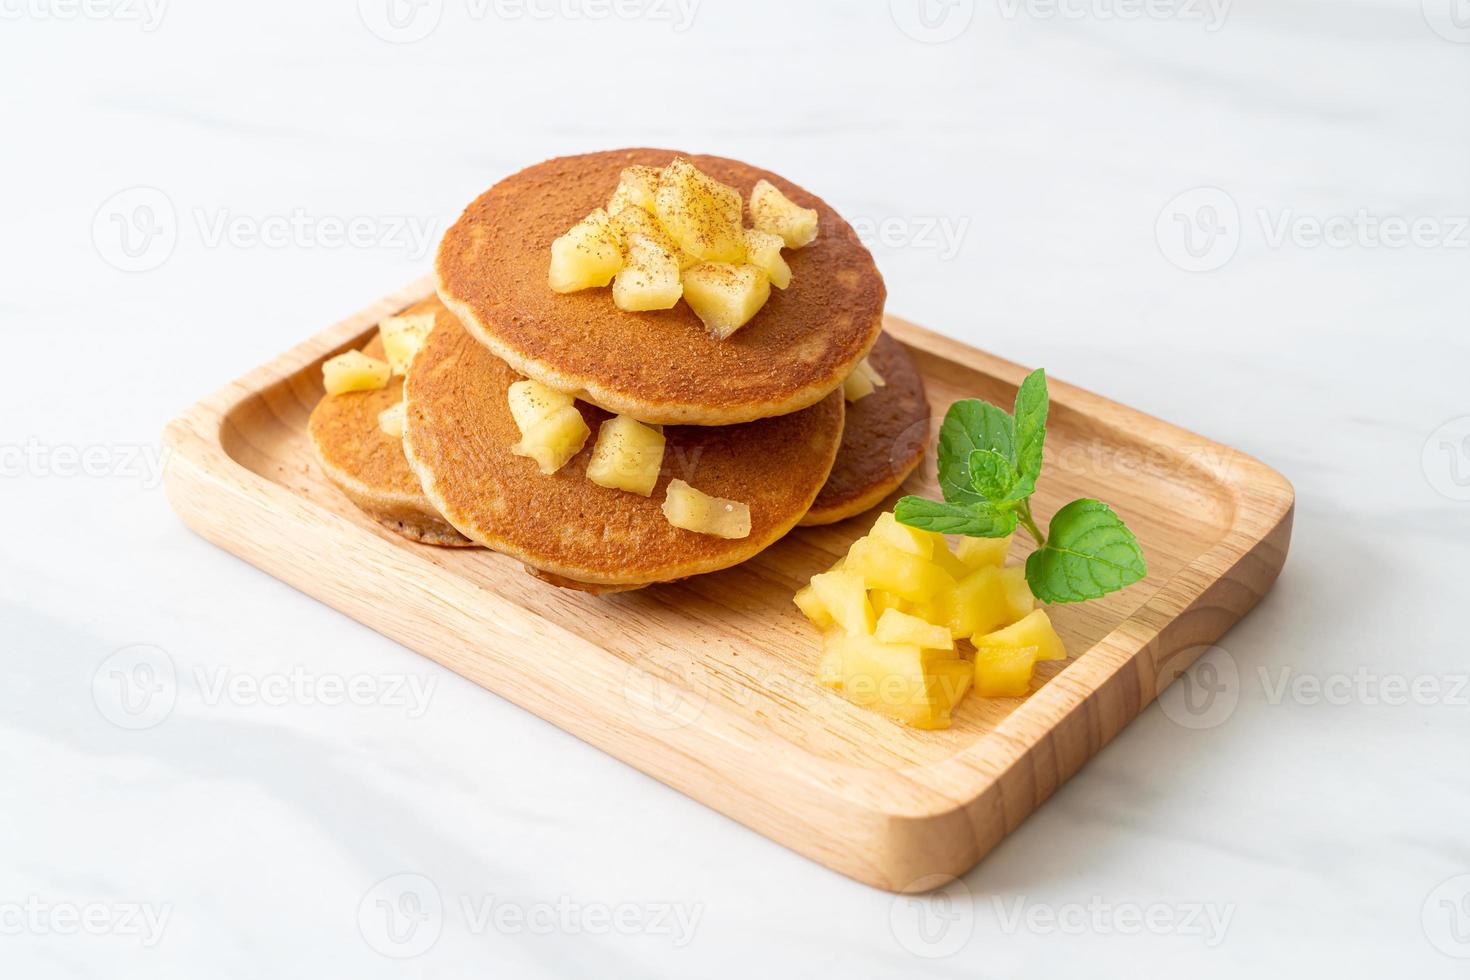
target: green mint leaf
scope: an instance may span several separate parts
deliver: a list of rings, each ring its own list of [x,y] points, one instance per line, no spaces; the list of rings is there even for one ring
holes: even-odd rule
[[[971,453],[977,450],[993,450],[1009,460],[1014,460],[1014,423],[1010,415],[1003,410],[978,399],[968,399],[954,402],[948,410],[941,428],[937,453],[939,482],[946,501],[957,504],[980,504],[984,500],[973,488],[969,467]]]
[[[1047,603],[1067,603],[1088,600],[1119,590],[1142,579],[1146,573],[1146,564],[1136,537],[1107,505],[1097,500],[1081,499],[1068,504],[1056,513],[1051,522],[1046,545],[1031,554],[1026,563],[1026,578],[1035,596]]]
[[[975,450],[970,455],[968,464],[972,488],[987,501],[998,504],[1007,501],[1018,478],[1016,469],[1007,458],[993,450]]]
[[[942,534],[957,534],[976,537],[1004,537],[1014,530],[1018,519],[1014,512],[998,510],[984,503],[968,506],[929,500],[913,496],[907,496],[899,500],[895,508],[895,517],[902,524]]]
[[[1033,493],[1042,467],[1043,449],[1049,406],[1049,394],[1044,370],[1038,369],[1026,377],[1018,390],[1015,406],[1015,463],[1019,475],[1015,492],[1020,498]]]

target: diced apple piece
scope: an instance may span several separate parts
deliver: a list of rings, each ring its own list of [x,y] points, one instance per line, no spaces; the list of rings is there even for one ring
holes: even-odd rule
[[[634,238],[640,236],[651,240],[675,258],[679,265],[680,271],[698,264],[700,260],[683,251],[652,214],[634,205],[624,204],[617,210],[609,212],[611,225],[622,243],[626,262]]]
[[[426,339],[434,324],[435,318],[433,312],[386,317],[380,324],[379,330],[386,357],[394,374],[405,374],[413,357]]]
[[[956,549],[956,554],[960,561],[972,569],[987,566],[1000,566],[1004,564],[1014,535],[1008,535],[1001,538],[967,537],[961,538]]]
[[[624,169],[620,175],[619,183],[608,203],[607,210],[610,214],[614,214],[623,206],[630,205],[638,208],[651,215],[655,213],[655,197],[662,170],[653,166],[635,165]]]
[[[933,595],[923,600],[903,600],[899,608],[903,612],[930,623],[945,625],[948,621],[949,596],[953,593],[953,586],[946,586]]]
[[[891,675],[909,676],[928,671],[941,662],[958,659],[953,651],[924,648],[916,644],[886,643],[873,636],[844,631],[842,642],[845,676],[862,675],[879,678]]]
[[[971,569],[962,562],[951,550],[943,535],[934,534],[936,540],[931,559],[933,563],[947,572],[958,581],[969,575]]]
[[[683,480],[675,479],[668,486],[662,510],[669,522],[677,527],[699,533],[731,539],[747,538],[751,529],[751,516],[749,506],[743,502],[710,496],[694,488]]]
[[[542,473],[548,475],[555,473],[580,451],[590,434],[590,430],[575,405],[568,405],[556,409],[534,424],[510,450],[516,455],[533,459]]]
[[[750,209],[755,229],[779,235],[789,248],[801,248],[815,239],[818,232],[818,213],[815,209],[800,208],[771,183],[763,179],[755,185],[751,195]]]
[[[684,251],[705,262],[744,262],[745,254],[741,201],[738,191],[706,175],[685,159],[677,158],[661,173],[655,195],[655,213],[666,231]]]
[[[841,688],[843,678],[842,639],[845,635],[844,631],[837,627],[833,627],[824,632],[822,643],[823,654],[818,666],[817,677],[818,683],[829,688]]]
[[[886,609],[898,609],[902,611],[907,603],[897,594],[884,590],[870,590],[869,595],[876,614],[881,615]]]
[[[811,579],[810,588],[829,616],[849,634],[871,635],[875,624],[874,610],[868,598],[862,577],[843,569],[819,574]]]
[[[377,419],[379,428],[385,435],[400,440],[403,436],[406,417],[405,403],[401,401],[378,413]]]
[[[626,312],[670,309],[676,305],[683,293],[679,263],[676,257],[652,239],[636,234],[630,239],[626,263],[616,275],[612,291],[615,305]]]
[[[974,664],[975,690],[983,697],[1025,697],[1029,692],[1037,651],[1035,647],[996,646],[992,647],[977,647]]]
[[[818,596],[814,587],[809,584],[798,591],[793,598],[794,602],[805,617],[817,628],[825,630],[834,625],[835,621],[830,611]]]
[[[879,617],[874,635],[878,642],[915,645],[924,649],[954,651],[953,638],[947,626],[934,624],[892,608],[885,610]]]
[[[927,651],[915,645],[885,644],[870,637],[846,635],[841,640],[843,668],[842,694],[856,704],[870,708],[914,727],[929,729],[948,727],[952,707],[964,693],[973,671],[970,664],[942,651]]]
[[[873,393],[876,389],[869,379],[858,371],[854,369],[844,380],[843,384],[844,398],[852,404]]]
[[[365,355],[361,351],[349,350],[326,361],[323,365],[323,379],[326,392],[331,396],[356,391],[378,390],[386,386],[391,375],[390,365],[385,361]]]
[[[892,512],[883,512],[877,519],[869,535],[873,539],[885,542],[901,550],[927,560],[931,559],[935,551],[937,538],[939,548],[948,548],[942,536],[900,523]]]
[[[683,297],[714,337],[725,340],[750,321],[769,299],[771,282],[764,271],[752,265],[717,262],[705,262],[683,272]]]
[[[1007,608],[1006,619],[1007,624],[1015,623],[1027,616],[1035,607],[1035,599],[1025,578],[1024,566],[1011,566],[1000,569],[999,576],[1004,593]]]
[[[918,728],[945,729],[950,728],[952,712],[972,685],[975,676],[973,665],[967,661],[957,659],[934,664],[925,690],[931,702],[926,724],[914,724]]]
[[[954,636],[971,636],[987,633],[1010,622],[1005,587],[1000,577],[1000,569],[993,567],[982,567],[972,572],[959,582],[947,598],[947,624]]]
[[[856,402],[873,393],[878,387],[886,387],[886,380],[872,366],[865,357],[844,380],[844,396],[848,402]]]
[[[863,538],[854,543],[849,552],[847,568],[863,577],[869,587],[893,592],[910,601],[923,601],[954,585],[953,578],[933,564],[884,542],[869,538]]]
[[[571,394],[553,389],[537,381],[525,379],[510,384],[507,395],[509,406],[514,420],[523,437],[527,435],[540,422],[557,410],[575,405]]]
[[[747,262],[763,269],[768,275],[773,286],[783,290],[789,286],[792,276],[791,269],[780,252],[785,243],[778,235],[747,228],[744,233]]]
[[[607,286],[624,263],[622,245],[617,232],[612,226],[607,211],[596,209],[552,243],[548,282],[551,289],[562,294],[589,288]]]
[[[976,648],[1022,648],[1035,649],[1037,661],[1065,660],[1067,656],[1063,643],[1044,610],[1035,610],[1021,620],[1005,628],[973,638]]]
[[[602,423],[586,472],[588,479],[601,486],[629,491],[646,497],[651,495],[661,471],[666,438],[660,428],[646,425],[629,416],[619,415]]]

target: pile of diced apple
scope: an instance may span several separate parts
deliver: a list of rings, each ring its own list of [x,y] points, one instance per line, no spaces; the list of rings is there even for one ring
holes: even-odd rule
[[[794,598],[799,609],[824,635],[818,679],[850,700],[920,729],[949,728],[952,711],[971,685],[984,697],[1021,697],[1029,693],[1035,662],[1066,659],[1065,651],[1045,612],[1037,608],[1021,567],[1003,565],[1011,539],[962,538],[953,552],[944,536],[899,524],[891,513],[882,514],[868,535],[857,540],[831,570],[817,575]],[[972,642],[974,659],[968,659],[956,641]]]
[[[681,157],[663,169],[639,165],[624,169],[606,208],[598,208],[552,243],[548,282],[551,289],[563,293],[612,285],[614,303],[625,312],[671,309],[682,297],[714,336],[724,340],[747,323],[768,301],[771,287],[788,288],[792,273],[781,253],[782,248],[802,248],[817,236],[818,212],[796,205],[771,183],[761,179],[754,187],[749,205],[754,227],[744,228],[739,191],[714,179]]]

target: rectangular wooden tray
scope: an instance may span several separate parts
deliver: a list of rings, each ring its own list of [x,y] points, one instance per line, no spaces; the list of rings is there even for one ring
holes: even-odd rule
[[[322,393],[320,362],[365,340],[380,319],[431,293],[424,279],[331,327],[194,406],[166,428],[168,495],[179,515],[200,536],[664,782],[832,869],[886,890],[922,890],[971,868],[1263,596],[1284,563],[1291,531],[1294,491],[1282,476],[1246,455],[1056,380],[1038,517],[1081,495],[1110,501],[1139,536],[1151,568],[1146,581],[1104,600],[1052,610],[1072,660],[1041,666],[1034,692],[1026,699],[966,698],[947,732],[916,732],[852,705],[814,683],[819,639],[790,602],[794,591],[868,529],[873,514],[826,528],[800,529],[743,566],[679,583],[599,599],[535,581],[516,561],[484,550],[441,550],[401,540],[362,515],[320,474],[306,439],[306,419]],[[1024,369],[890,316],[886,329],[911,350],[925,378],[937,422],[950,401],[977,396],[1009,406]],[[932,458],[906,490],[935,495]]]

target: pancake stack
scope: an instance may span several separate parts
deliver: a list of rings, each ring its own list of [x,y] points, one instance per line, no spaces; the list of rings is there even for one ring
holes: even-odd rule
[[[310,419],[311,439],[324,472],[364,513],[412,541],[447,546],[479,545],[512,556],[549,585],[597,593],[615,592],[722,569],[746,561],[799,525],[833,523],[875,507],[896,490],[923,456],[930,423],[922,382],[904,347],[880,332],[886,289],[870,255],[850,226],[821,199],[773,174],[733,160],[646,148],[553,159],[514,174],[477,198],[444,236],[436,260],[438,296],[407,312],[432,316],[432,326],[401,377],[378,389],[325,395]],[[629,312],[615,304],[607,288],[557,292],[547,284],[552,243],[591,213],[607,206],[626,168],[665,168],[678,157],[748,200],[762,180],[817,217],[816,239],[782,253],[791,276],[748,321],[722,340],[691,307],[689,294],[668,309]],[[512,408],[512,387],[529,378],[571,402],[589,434],[581,449],[550,469],[516,450],[525,424]],[[635,491],[589,479],[599,433],[616,415],[662,434],[663,454],[656,476]],[[716,504],[748,507],[748,525],[731,532],[676,526],[670,508],[689,488]],[[402,399],[402,440],[380,426],[378,415]],[[855,401],[850,376],[870,379]],[[376,338],[362,353],[374,357]]]

